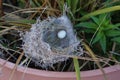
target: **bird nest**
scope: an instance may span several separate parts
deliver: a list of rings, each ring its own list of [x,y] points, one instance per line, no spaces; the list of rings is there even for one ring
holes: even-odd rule
[[[29,32],[28,30],[23,36],[22,39],[24,43],[23,45],[23,49],[26,56],[32,59],[36,64],[37,65],[43,67],[52,66],[53,64],[58,62],[67,60],[69,57],[67,56],[71,55],[80,56],[82,53],[83,55],[83,49],[82,49],[80,40],[77,39],[76,35],[75,35],[73,30],[73,26],[71,22],[66,15],[62,15],[61,17],[55,18],[48,18],[44,20],[41,20],[38,18],[35,24],[33,24]]]

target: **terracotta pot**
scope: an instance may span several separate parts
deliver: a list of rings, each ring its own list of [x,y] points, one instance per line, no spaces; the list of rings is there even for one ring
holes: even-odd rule
[[[76,76],[74,72],[60,72],[46,71],[34,69],[21,67],[22,66],[18,66],[16,71],[15,72],[12,80],[76,80]],[[4,63],[6,64],[4,66],[0,68],[1,72],[0,70],[0,80],[9,80],[10,75],[13,69],[14,65],[13,63],[9,62],[5,63],[5,62],[5,60],[1,59],[0,60],[0,65],[3,65]],[[98,68],[97,70],[83,71],[81,73],[82,80],[104,80],[104,78],[101,71]],[[112,66],[110,67],[104,68],[104,70],[108,79],[109,80],[120,80],[120,66],[118,65],[114,65],[116,66]]]

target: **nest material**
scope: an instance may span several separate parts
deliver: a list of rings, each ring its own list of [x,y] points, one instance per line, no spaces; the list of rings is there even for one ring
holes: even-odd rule
[[[60,61],[64,61],[68,59],[68,57],[64,55],[72,55],[81,56],[79,55],[83,54],[83,50],[79,45],[81,44],[76,37],[76,36],[73,31],[73,27],[72,24],[66,15],[63,15],[63,16],[56,18],[49,18],[45,20],[41,21],[40,20],[39,18],[36,23],[32,25],[32,27],[28,33],[27,31],[23,37],[23,43],[24,41],[23,49],[26,55],[27,56],[31,58],[32,58],[33,61],[39,66],[44,67],[51,66],[55,63],[59,62]],[[57,34],[59,30],[65,30],[67,34],[65,38],[63,39],[59,39],[57,36]]]

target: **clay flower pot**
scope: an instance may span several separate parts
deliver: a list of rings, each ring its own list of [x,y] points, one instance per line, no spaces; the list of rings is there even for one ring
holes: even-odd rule
[[[18,66],[16,71],[15,72],[12,80],[76,80],[76,77],[75,72],[60,72],[46,71],[34,69],[21,67],[22,66]],[[5,63],[6,61],[2,59],[0,59],[0,66],[2,66],[0,69],[1,70],[0,73],[0,80],[9,80],[9,78],[14,66],[16,65],[10,62]],[[83,71],[81,73],[82,80],[104,80],[104,78],[101,71],[98,68],[97,70]],[[108,79],[109,80],[119,80],[120,78],[120,67],[119,65],[115,65],[110,67],[104,68],[104,70]],[[1,65],[5,64],[4,66]]]

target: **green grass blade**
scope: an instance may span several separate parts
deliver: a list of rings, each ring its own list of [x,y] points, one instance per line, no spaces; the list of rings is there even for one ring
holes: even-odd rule
[[[97,25],[95,23],[89,22],[82,22],[74,26],[77,27],[81,28],[82,27],[90,29],[95,29],[96,31]]]
[[[66,0],[66,1],[68,5],[68,7],[72,8],[71,7],[71,0]]]
[[[99,10],[97,10],[86,15],[79,19],[81,21],[83,21],[91,17],[91,16],[95,16],[101,14],[110,12],[120,10],[120,6],[114,6],[112,7],[106,8]]]
[[[102,37],[104,35],[103,32],[99,31],[96,35],[92,42],[92,44],[93,44],[99,41]]]
[[[99,25],[101,21],[96,17],[93,16],[91,17],[94,22],[98,25]]]
[[[78,0],[73,0],[75,1],[72,1],[71,7],[72,5],[72,9],[73,15],[75,13],[77,8]]]
[[[120,43],[120,37],[116,37],[111,40],[119,43]]]
[[[113,37],[120,36],[120,30],[110,30],[106,31],[105,35],[106,33],[106,36],[111,37]]]
[[[76,75],[77,80],[81,80],[80,73],[79,63],[77,58],[73,58],[74,65],[75,69]]]
[[[100,40],[100,44],[102,49],[105,54],[106,50],[106,38],[104,34],[103,34],[101,39]]]
[[[116,26],[114,27],[120,27],[120,23],[118,23],[114,25]]]

